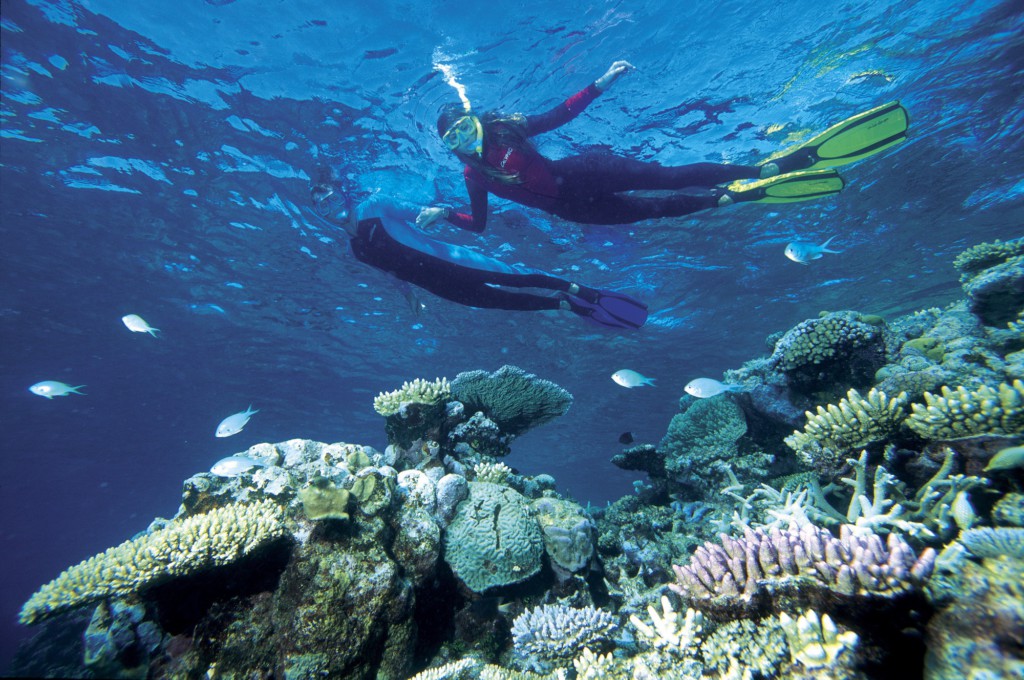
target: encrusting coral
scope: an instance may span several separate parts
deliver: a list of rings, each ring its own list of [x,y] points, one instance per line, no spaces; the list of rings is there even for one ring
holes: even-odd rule
[[[33,624],[50,615],[106,597],[127,595],[136,592],[161,579],[183,576],[214,567],[230,564],[264,544],[285,534],[282,508],[271,500],[250,504],[233,504],[171,523],[159,530],[125,542],[68,569],[33,595],[22,608],[19,618],[23,624]]]
[[[1024,433],[1024,382],[1018,379],[1011,383],[1004,383],[995,388],[983,385],[974,390],[968,390],[961,386],[953,390],[943,385],[940,396],[927,392],[923,395],[927,405],[913,404],[913,412],[906,420],[907,427],[926,439],[954,439],[979,435],[1011,435]]]
[[[434,404],[447,399],[451,396],[451,386],[446,378],[438,378],[433,381],[427,381],[423,379],[417,379],[405,382],[400,389],[380,394],[374,399],[373,407],[376,412],[384,416],[389,416],[397,414],[403,404],[408,403]]]

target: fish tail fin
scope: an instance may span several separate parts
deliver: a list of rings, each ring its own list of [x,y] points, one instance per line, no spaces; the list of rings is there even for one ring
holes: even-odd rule
[[[246,412],[251,415],[252,414],[258,413],[259,411],[258,409],[254,410],[251,403],[248,407]]]
[[[820,248],[822,252],[834,254],[839,254],[843,252],[842,250],[838,250],[830,249],[827,246],[837,237],[834,235],[829,237],[825,242],[821,244]]]
[[[160,337],[156,334],[160,332],[160,328],[151,328],[147,331],[151,336],[156,337]]]
[[[839,250],[835,250],[831,249],[823,248],[821,252],[833,254],[840,254],[844,252],[845,251]]]
[[[78,385],[80,386],[75,386],[70,388],[70,391],[75,393],[78,394],[84,395],[85,393],[79,391],[80,389],[85,387],[87,385]]]
[[[656,378],[646,377],[645,376],[644,383],[645,384],[653,387],[657,385],[655,384]]]

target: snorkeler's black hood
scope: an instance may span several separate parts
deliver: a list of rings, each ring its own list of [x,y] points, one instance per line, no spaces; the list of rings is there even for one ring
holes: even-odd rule
[[[464,107],[461,103],[450,103],[441,107],[438,117],[437,126],[439,136],[443,136],[451,127],[454,122],[460,118],[469,115]]]

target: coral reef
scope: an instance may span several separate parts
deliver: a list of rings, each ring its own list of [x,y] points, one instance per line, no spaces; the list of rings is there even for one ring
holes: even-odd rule
[[[961,253],[954,261],[954,265],[961,273],[961,284],[970,303],[970,311],[977,316],[988,326],[1000,326],[1013,322],[1024,309],[1024,238],[1010,241],[978,244]]]
[[[472,411],[481,411],[498,425],[502,432],[513,437],[564,414],[572,403],[572,395],[557,385],[513,366],[505,365],[493,373],[482,371],[461,372],[451,383],[452,395]]]
[[[808,669],[817,670],[835,667],[841,655],[852,656],[851,651],[858,643],[858,636],[850,631],[840,632],[827,614],[820,616],[811,609],[794,619],[784,612],[779,615],[779,623],[785,634],[789,648],[791,659]]]
[[[552,498],[541,498],[531,502],[531,508],[542,531],[545,547],[553,568],[562,575],[578,572],[588,566],[595,549],[594,522],[580,506],[569,501]]]
[[[539,526],[532,516],[526,498],[507,486],[483,482],[469,482],[469,496],[458,505],[454,518],[447,528],[445,543],[445,559],[461,582],[474,592],[481,593],[493,587],[509,585],[525,580],[539,571],[544,548],[542,533]]]
[[[264,544],[285,535],[282,509],[272,500],[249,504],[234,504],[172,523],[159,530],[121,544],[68,569],[33,595],[24,605],[19,616],[21,623],[32,624],[49,615],[107,597],[130,595],[164,579],[186,575],[233,562]]]

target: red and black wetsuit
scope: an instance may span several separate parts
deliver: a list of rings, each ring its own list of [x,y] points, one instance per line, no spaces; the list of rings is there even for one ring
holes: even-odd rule
[[[515,120],[504,120],[485,115],[482,119],[484,134],[482,159],[471,159],[458,153],[465,163],[465,180],[470,198],[470,214],[450,211],[448,219],[453,225],[481,233],[486,225],[489,193],[525,205],[537,208],[571,221],[596,224],[625,224],[653,218],[679,216],[716,206],[719,194],[711,189],[722,183],[759,176],[759,168],[752,166],[701,163],[672,167],[630,159],[608,153],[593,153],[556,160],[545,159],[526,139],[562,126],[580,114],[601,92],[592,84],[548,112]],[[678,190],[696,188],[694,192],[651,197],[618,193],[637,190]],[[500,174],[516,175],[515,181],[503,181],[477,168],[481,165]]]

